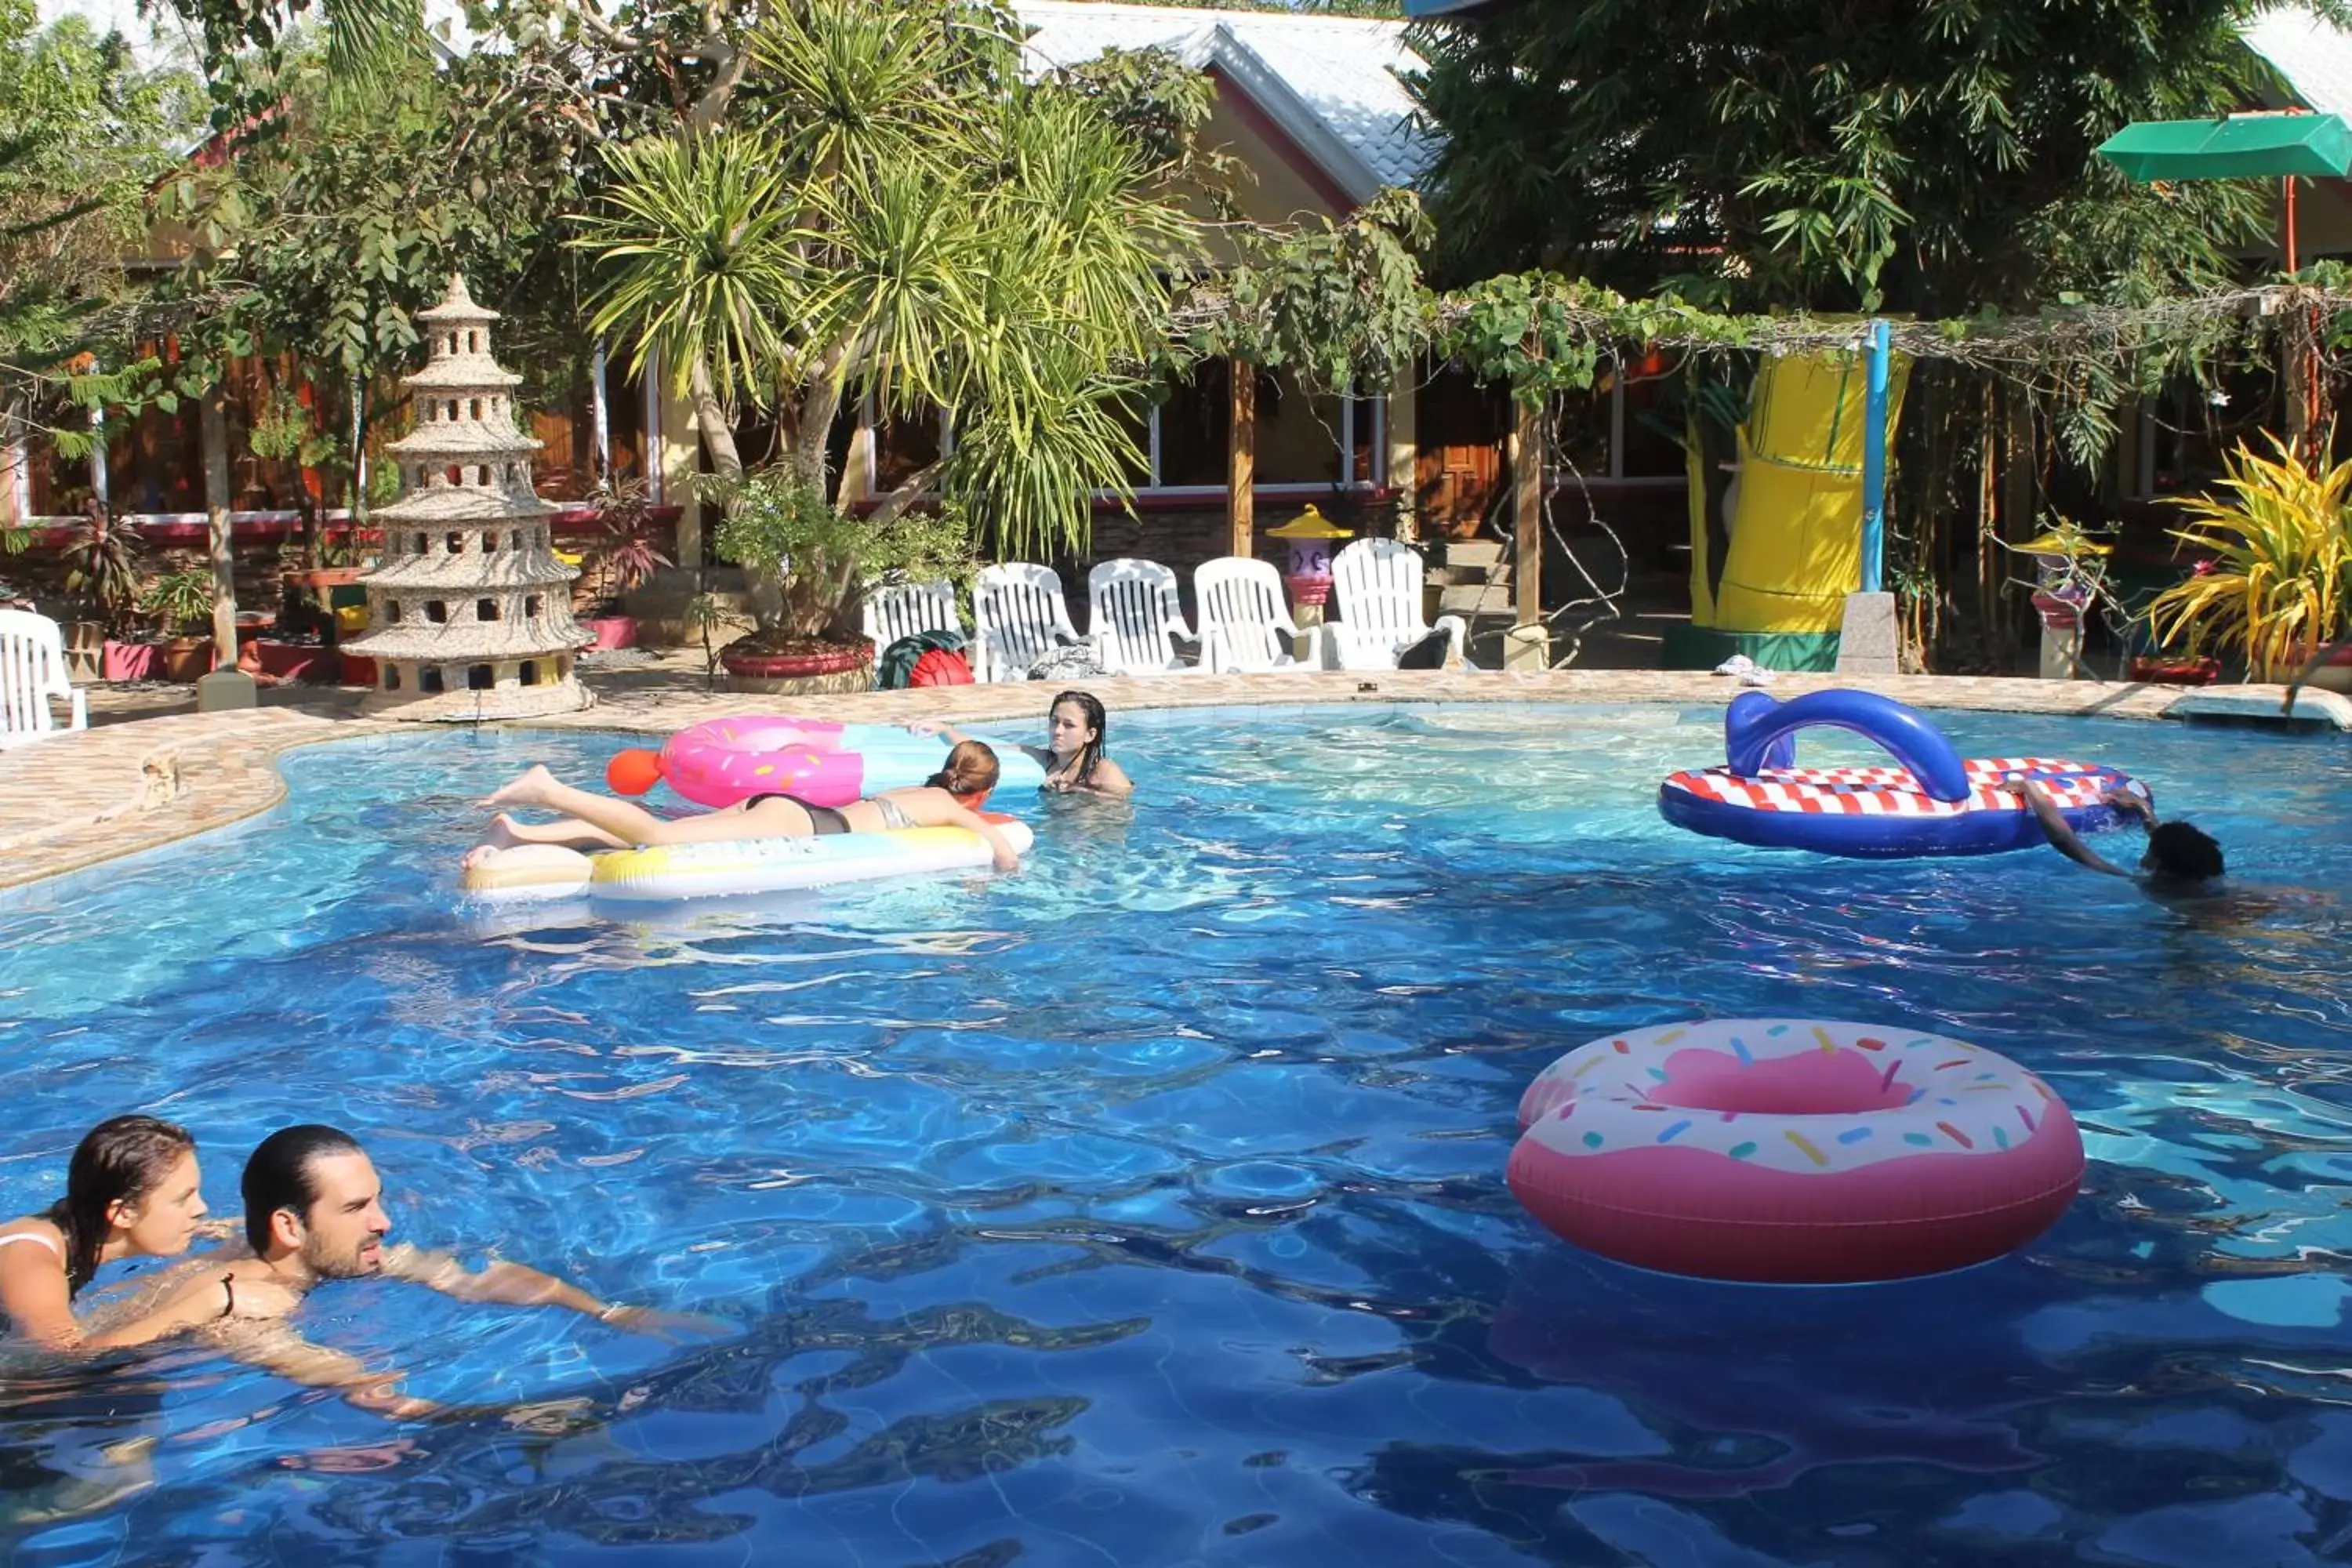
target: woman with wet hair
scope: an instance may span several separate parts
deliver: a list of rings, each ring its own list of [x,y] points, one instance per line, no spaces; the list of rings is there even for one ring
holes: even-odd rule
[[[85,1335],[72,1314],[71,1301],[104,1264],[129,1258],[174,1256],[185,1250],[205,1215],[194,1138],[184,1128],[151,1116],[128,1114],[101,1123],[83,1138],[71,1158],[65,1197],[42,1213],[0,1225],[0,1313],[9,1332],[50,1349],[103,1349],[140,1343],[236,1312],[234,1293],[225,1290],[118,1325],[101,1335]]]
[[[1107,713],[1101,701],[1089,692],[1070,689],[1057,694],[1049,707],[1046,746],[1019,748],[1045,769],[1045,789],[1054,792],[1090,794],[1113,798],[1130,797],[1135,786],[1121,766],[1107,755]],[[915,733],[937,733],[956,743],[967,743],[967,738],[950,724],[923,721],[908,727]]]
[[[985,743],[966,741],[950,749],[943,766],[924,785],[887,790],[836,808],[815,805],[782,792],[756,795],[735,805],[680,818],[663,818],[633,803],[566,785],[537,765],[486,798],[484,805],[537,807],[566,814],[563,820],[548,824],[518,824],[503,810],[494,819],[488,837],[464,858],[467,868],[489,863],[506,849],[525,846],[552,846],[583,851],[735,839],[793,838],[929,826],[959,826],[978,833],[991,848],[997,870],[1017,870],[1019,857],[1005,836],[979,811],[1001,775],[997,756]]]

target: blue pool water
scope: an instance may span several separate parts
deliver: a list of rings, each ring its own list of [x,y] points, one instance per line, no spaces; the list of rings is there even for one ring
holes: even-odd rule
[[[1402,709],[1119,718],[1140,806],[1034,805],[1041,847],[1020,876],[856,889],[632,923],[564,910],[486,926],[456,913],[446,886],[483,792],[532,759],[593,776],[613,738],[436,734],[297,752],[290,805],[259,824],[0,900],[0,1214],[46,1203],[82,1129],[121,1109],[156,1109],[204,1138],[209,1197],[228,1209],[243,1152],[275,1125],[325,1119],[372,1145],[400,1237],[534,1262],[616,1298],[717,1316],[712,1336],[675,1345],[624,1335],[562,1311],[471,1307],[383,1281],[331,1286],[304,1308],[309,1335],[409,1372],[415,1393],[472,1401],[580,1400],[588,1426],[557,1436],[492,1422],[405,1427],[185,1348],[102,1385],[0,1405],[0,1556],[22,1563],[768,1563],[866,1568],[1177,1564],[2297,1564],[2352,1556],[2352,900],[2351,749],[2336,741],[1981,716],[1952,722],[1964,752],[2086,755],[2130,769],[2223,839],[2235,872],[2283,894],[2255,924],[2194,923],[2049,855],[1870,865],[1754,851],[1675,834],[1654,813],[1655,778],[1720,756],[1717,718],[1663,709]],[[2074,1104],[2092,1160],[2083,1197],[2025,1254],[1955,1276],[1885,1288],[1758,1290],[1642,1275],[1571,1252],[1520,1213],[1501,1181],[1520,1088],[1555,1055],[1597,1034],[1683,1016],[1754,1013],[1853,1017],[1952,1033],[2024,1059]]]

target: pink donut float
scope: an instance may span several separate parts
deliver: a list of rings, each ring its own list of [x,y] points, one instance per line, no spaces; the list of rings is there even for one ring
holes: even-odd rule
[[[791,794],[819,805],[839,805],[859,798],[865,790],[866,764],[861,752],[840,750],[844,727],[837,723],[788,717],[750,717],[709,721],[676,732],[660,749],[659,773],[679,795],[698,804],[718,808],[765,793]],[[942,750],[933,742],[930,752]]]
[[[1729,1281],[1847,1284],[1928,1275],[1990,1259],[2023,1246],[2052,1226],[2074,1199],[2085,1164],[2081,1138],[2069,1110],[2035,1075],[1999,1054],[1942,1037],[1838,1021],[1730,1019],[1664,1026],[1598,1039],[1562,1057],[1528,1086],[1518,1109],[1523,1132],[1509,1159],[1507,1179],[1516,1197],[1547,1227],[1577,1246],[1637,1267]]]

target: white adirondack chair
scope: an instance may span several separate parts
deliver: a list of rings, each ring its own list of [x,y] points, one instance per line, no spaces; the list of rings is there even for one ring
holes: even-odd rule
[[[1202,563],[1194,573],[1196,609],[1201,630],[1202,668],[1211,671],[1257,672],[1307,668],[1295,655],[1299,633],[1287,606],[1280,574],[1271,562],[1231,555]]]
[[[60,730],[50,704],[53,698],[65,701],[68,715],[64,730],[83,730],[88,724],[86,694],[71,686],[60,628],[55,621],[26,610],[0,610],[0,744],[39,739]]]
[[[1425,617],[1423,596],[1424,565],[1418,552],[1399,541],[1375,538],[1356,541],[1343,548],[1333,560],[1334,599],[1339,617],[1322,627],[1322,667],[1336,669],[1392,669],[1404,650],[1437,629],[1448,634],[1453,658],[1465,659],[1466,626],[1458,616],[1440,616],[1433,627]]]
[[[964,633],[951,584],[944,579],[925,582],[868,586],[864,595],[863,623],[865,633],[873,643],[877,658],[899,639],[925,631],[944,630]]]
[[[1195,636],[1181,614],[1178,580],[1173,571],[1158,563],[1132,558],[1117,558],[1096,564],[1089,573],[1089,637],[1107,672],[1113,674],[1163,674],[1186,668],[1173,644],[1177,637],[1192,642]]]
[[[1082,640],[1070,622],[1060,579],[1052,568],[1034,563],[1007,563],[986,566],[978,574],[974,593],[973,671],[979,682],[1025,680],[1030,667],[1062,641],[1076,643]]]

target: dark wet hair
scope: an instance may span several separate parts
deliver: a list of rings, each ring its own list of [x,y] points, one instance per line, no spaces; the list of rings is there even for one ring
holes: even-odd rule
[[[1057,694],[1049,705],[1049,715],[1066,701],[1080,707],[1086,724],[1095,731],[1095,739],[1083,744],[1070,773],[1071,781],[1079,784],[1090,784],[1097,763],[1107,752],[1108,721],[1105,707],[1092,693],[1077,689],[1067,689]]]
[[[66,1196],[45,1213],[64,1237],[69,1297],[94,1278],[100,1253],[110,1230],[108,1211],[116,1202],[137,1202],[155,1190],[180,1158],[195,1148],[195,1140],[184,1128],[152,1116],[134,1114],[112,1118],[86,1133],[70,1158]]]
[[[2185,880],[2201,881],[2221,877],[2226,869],[2223,853],[2216,839],[2186,822],[2169,821],[2157,826],[2149,834],[2144,864],[2154,872]]]
[[[337,1129],[320,1124],[304,1124],[280,1130],[264,1140],[248,1158],[242,1173],[241,1190],[247,1242],[257,1256],[267,1256],[270,1217],[280,1209],[289,1209],[306,1218],[318,1199],[318,1188],[310,1173],[312,1163],[320,1156],[363,1152],[355,1138]]]
[[[944,789],[960,797],[970,798],[984,795],[995,788],[1001,775],[1000,763],[992,749],[982,742],[968,740],[957,743],[948,753],[943,767],[927,780],[928,786]]]

